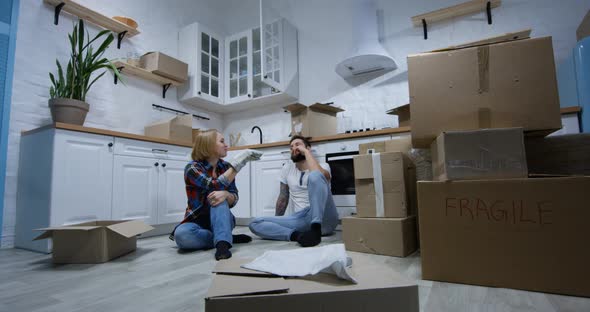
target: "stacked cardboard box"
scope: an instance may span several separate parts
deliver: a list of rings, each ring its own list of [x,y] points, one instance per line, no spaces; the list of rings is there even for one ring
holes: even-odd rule
[[[395,140],[373,143],[359,146],[361,153],[368,153],[354,157],[354,169],[357,217],[342,218],[343,237],[347,250],[386,255],[404,257],[416,251],[416,220],[414,216],[416,209],[416,177],[415,166],[408,156],[410,146],[410,138],[400,138]]]
[[[410,56],[408,62],[413,144],[422,147],[430,145],[433,156],[433,172],[437,181],[418,181],[418,206],[423,279],[578,295],[590,296],[590,287],[587,282],[590,275],[586,265],[590,260],[590,251],[577,247],[571,237],[586,237],[590,231],[584,223],[590,216],[586,207],[589,200],[590,177],[528,178],[523,134],[547,134],[561,126],[553,52],[550,37],[493,43]],[[488,129],[518,127],[509,129]]]

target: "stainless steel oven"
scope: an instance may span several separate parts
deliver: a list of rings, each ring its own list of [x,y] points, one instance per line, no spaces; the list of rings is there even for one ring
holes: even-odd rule
[[[331,171],[331,183],[333,198],[341,216],[350,214],[355,211],[356,202],[355,201],[355,188],[354,175],[353,156],[358,155],[358,151],[345,151],[347,152],[330,153],[326,153],[325,158],[327,164],[329,164]]]

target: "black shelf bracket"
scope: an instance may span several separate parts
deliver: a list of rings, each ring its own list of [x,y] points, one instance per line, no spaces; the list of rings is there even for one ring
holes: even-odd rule
[[[427,40],[428,38],[427,28],[427,24],[425,19],[422,19],[423,32],[424,36],[424,40]]]
[[[120,49],[121,47],[121,43],[124,37],[127,33],[127,31],[124,31],[122,32],[117,35],[118,39],[117,44],[117,48]]]
[[[116,85],[118,82],[118,77],[114,72],[114,84]],[[124,67],[117,67],[117,69],[119,72],[120,74],[121,72]]]
[[[490,25],[492,24],[492,20],[491,7],[491,2],[487,0],[486,9],[488,24]]]
[[[181,114],[186,115],[190,113],[163,106],[154,104],[152,104],[152,108],[154,109],[161,110],[166,110],[177,114]],[[192,114],[193,117],[204,120],[210,120],[210,118],[194,114]]]
[[[171,83],[170,83],[163,85],[163,90],[162,97],[164,98],[166,97],[166,93],[170,87],[171,85]]]
[[[54,25],[58,25],[59,21],[59,19],[60,13],[62,9],[65,5],[65,3],[63,2],[61,3],[55,7],[54,12]]]

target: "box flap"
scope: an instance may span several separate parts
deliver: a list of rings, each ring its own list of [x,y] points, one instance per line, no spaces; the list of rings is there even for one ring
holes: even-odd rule
[[[73,225],[75,226],[69,226],[53,227],[34,229],[34,231],[46,231],[32,240],[40,240],[52,237],[52,235],[54,231],[75,230],[80,230],[87,231],[95,229],[100,228],[100,226],[79,226]]]
[[[257,277],[235,275],[215,274],[210,287],[205,298],[225,297],[230,296],[242,296],[251,295],[272,294],[287,293],[289,288],[284,278]]]
[[[307,109],[307,106],[304,105],[299,103],[293,103],[295,104],[291,104],[283,108],[293,113],[296,113],[304,110]]]
[[[159,120],[149,124],[144,127],[148,128],[146,127],[152,127],[158,125],[169,123],[173,123],[171,122],[177,117],[170,117],[168,118]]]
[[[108,229],[125,237],[130,238],[139,234],[147,232],[153,229],[153,227],[146,224],[140,220],[135,220],[131,221],[125,221],[107,226]]]
[[[336,113],[340,112],[345,111],[345,110],[338,107],[335,107],[331,105],[318,103],[312,104],[314,105],[309,106],[309,108],[315,111],[330,113]]]
[[[497,36],[491,37],[484,39],[466,43],[461,44],[454,46],[450,46],[445,48],[429,51],[432,52],[439,52],[459,49],[477,46],[486,45],[516,40],[526,39],[530,38],[531,29],[528,29],[519,31],[507,33]]]
[[[409,110],[410,104],[407,104],[400,106],[386,111],[386,114],[393,115],[398,115],[401,113],[409,113]]]

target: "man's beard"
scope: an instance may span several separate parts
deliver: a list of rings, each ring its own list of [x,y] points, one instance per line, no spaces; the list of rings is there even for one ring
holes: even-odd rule
[[[292,154],[291,156],[291,160],[295,163],[297,163],[306,160],[305,155],[300,153],[301,154]]]

